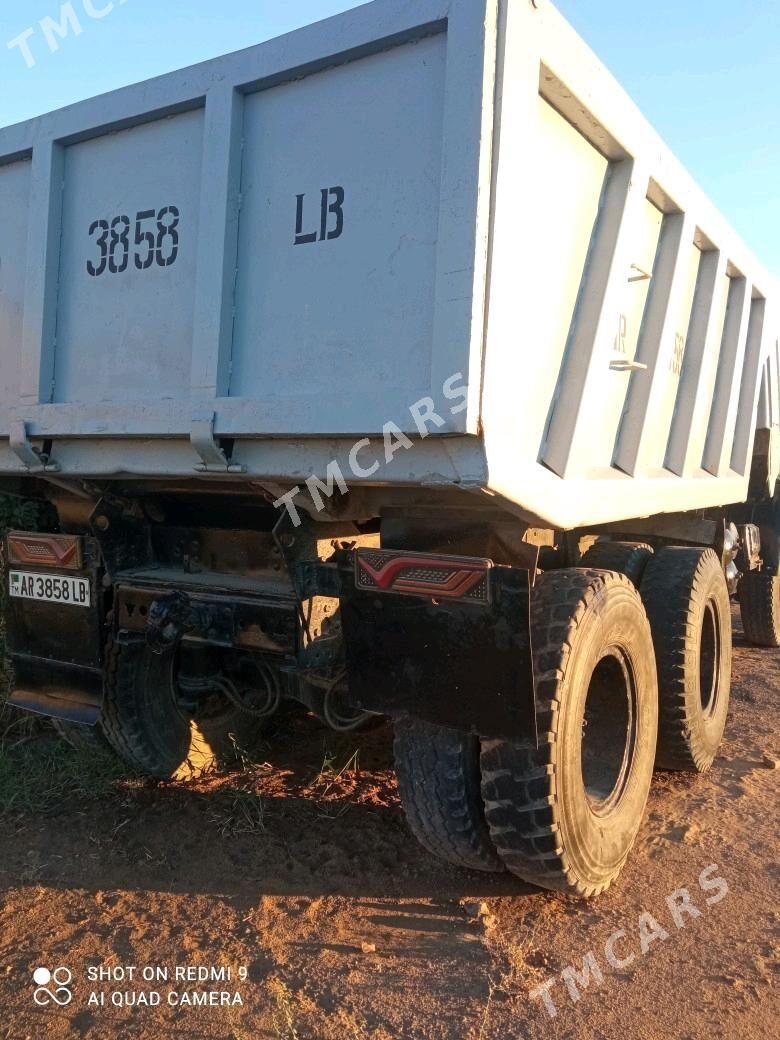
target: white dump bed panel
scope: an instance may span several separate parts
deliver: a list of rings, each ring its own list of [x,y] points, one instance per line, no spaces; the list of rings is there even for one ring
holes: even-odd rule
[[[407,408],[456,370],[473,385],[469,413],[449,419],[442,432],[477,432],[489,195],[480,196],[480,182],[488,173],[493,107],[483,108],[495,75],[495,24],[473,0],[386,0],[258,47],[0,131],[0,439],[22,420],[28,437],[185,437],[210,412],[217,438],[340,436],[379,432],[396,415],[415,433]]]
[[[780,320],[777,286],[710,203],[597,59],[549,3],[502,5],[498,55],[498,92],[501,102],[494,152],[493,230],[482,417],[491,488],[535,515],[564,528],[741,501],[747,496],[762,372],[766,370],[767,396],[776,393],[777,373],[766,362],[776,349]],[[764,407],[757,421],[778,423]]]
[[[546,0],[381,0],[244,52],[0,131],[0,473],[31,472],[44,445],[60,474],[181,476],[225,472],[227,449],[235,473],[282,488],[339,460],[347,481],[488,490],[527,516],[564,527],[721,504],[746,497],[756,426],[778,427],[777,292],[773,281],[724,222],[603,67]],[[380,438],[388,423],[416,439],[421,431],[410,408],[425,397],[437,410],[426,440],[379,467],[349,465],[356,438]],[[456,409],[443,388],[455,376],[466,397]]]

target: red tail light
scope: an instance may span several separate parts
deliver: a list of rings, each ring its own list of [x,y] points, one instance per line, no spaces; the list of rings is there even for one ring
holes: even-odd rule
[[[356,586],[359,590],[410,595],[439,600],[456,600],[485,604],[490,602],[489,574],[492,567],[492,561],[484,559],[369,549],[358,549],[355,558],[355,572]]]
[[[81,540],[78,536],[39,534],[13,533],[8,535],[8,553],[9,563],[76,571],[80,570],[82,565]]]

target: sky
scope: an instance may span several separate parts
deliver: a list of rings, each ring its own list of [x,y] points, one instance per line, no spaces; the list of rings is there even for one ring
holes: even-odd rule
[[[762,261],[780,278],[780,0],[651,0],[645,4],[620,0],[557,0],[558,7],[614,73],[659,132]],[[52,53],[40,24],[48,18],[59,22],[63,0],[0,0],[0,127],[69,103],[250,45],[358,5],[348,0],[157,0],[71,0],[81,32],[60,40],[48,33],[58,49]]]

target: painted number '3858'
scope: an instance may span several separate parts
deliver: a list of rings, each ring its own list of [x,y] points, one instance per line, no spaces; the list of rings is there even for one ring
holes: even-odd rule
[[[127,215],[116,216],[112,220],[98,219],[90,225],[89,236],[95,239],[95,245],[99,251],[99,257],[88,259],[86,266],[88,274],[93,277],[99,277],[107,271],[112,274],[123,274],[128,268],[132,251],[136,270],[147,270],[156,265],[163,268],[173,265],[178,258],[180,211],[176,206],[170,205],[158,210],[139,211],[135,216],[134,233],[131,241],[132,221]]]

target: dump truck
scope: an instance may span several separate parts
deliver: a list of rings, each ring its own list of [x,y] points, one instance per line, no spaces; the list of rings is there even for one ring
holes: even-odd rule
[[[50,717],[73,743],[106,742],[139,773],[165,778],[221,760],[231,747],[249,744],[277,711],[299,705],[341,732],[390,716],[401,799],[412,832],[427,849],[462,868],[510,872],[537,886],[590,896],[604,891],[624,866],[643,817],[654,768],[703,773],[715,762],[729,711],[733,601],[739,600],[747,639],[762,647],[780,646],[780,361],[777,287],[610,75],[547,0],[382,0],[240,52],[0,130],[0,493],[40,505],[38,529],[8,531],[4,546],[6,631],[15,705]]]

